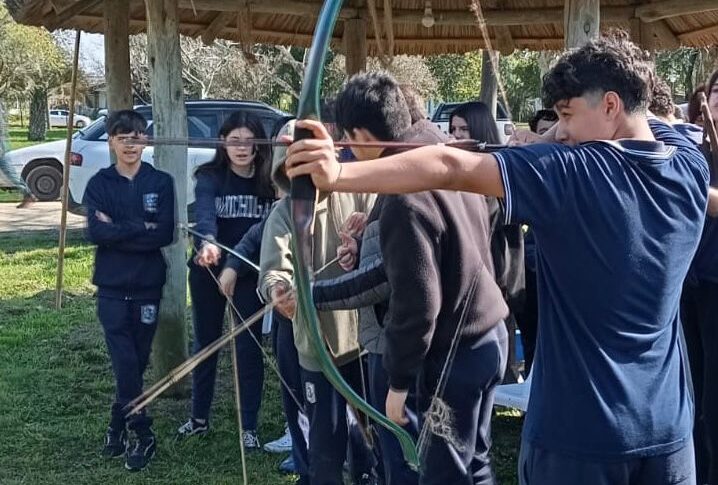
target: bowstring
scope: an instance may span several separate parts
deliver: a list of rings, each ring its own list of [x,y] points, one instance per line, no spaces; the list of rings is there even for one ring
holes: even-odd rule
[[[448,446],[452,447],[460,452],[464,452],[464,447],[459,441],[455,434],[454,426],[453,411],[443,399],[449,375],[454,363],[462,330],[467,319],[468,302],[472,299],[478,285],[478,273],[475,273],[464,302],[461,314],[455,331],[435,389],[430,402],[429,408],[424,414],[424,420],[417,443],[421,463],[428,449],[430,439],[429,433],[444,439]]]

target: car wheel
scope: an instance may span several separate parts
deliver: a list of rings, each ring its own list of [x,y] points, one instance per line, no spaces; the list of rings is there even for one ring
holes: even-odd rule
[[[59,199],[62,186],[62,174],[58,169],[51,166],[43,165],[35,168],[30,171],[26,180],[28,186],[32,193],[41,201],[53,201]]]
[[[75,127],[81,129],[85,127],[86,125],[86,124],[83,120],[79,120],[75,123]]]

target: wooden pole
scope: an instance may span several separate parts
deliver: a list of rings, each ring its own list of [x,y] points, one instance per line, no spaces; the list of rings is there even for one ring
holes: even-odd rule
[[[564,13],[564,33],[565,47],[568,49],[580,47],[589,41],[598,38],[600,31],[600,0],[565,0]]]
[[[348,77],[352,75],[366,70],[367,50],[366,36],[367,34],[367,22],[363,19],[357,18],[344,21],[344,30],[343,39],[345,58],[345,71]]]
[[[57,271],[55,299],[55,308],[59,311],[62,307],[63,286],[64,274],[64,256],[66,243],[67,215],[69,192],[70,157],[72,146],[72,139],[74,124],[74,114],[76,98],[81,31],[77,29],[76,34],[73,58],[73,65],[71,81],[70,105],[68,111],[66,143],[63,168],[62,201],[61,220],[60,224]]]
[[[146,0],[147,24],[147,44],[151,86],[154,136],[185,139],[188,133],[180,50],[178,0]],[[162,302],[160,306],[159,323],[152,353],[153,365],[156,375],[165,375],[187,358],[187,331],[186,327],[187,285],[187,240],[184,231],[178,231],[175,243],[163,250],[168,267]],[[177,216],[177,223],[187,226],[187,187],[188,183],[187,144],[178,146],[157,146],[154,151],[155,166],[171,175],[175,185]],[[174,389],[177,395],[185,394],[184,385]]]
[[[104,20],[105,77],[107,89],[107,97],[108,111],[112,111],[132,108],[132,87],[130,74],[129,45],[129,2],[125,0],[105,0],[103,12]]]
[[[500,52],[496,51],[491,51],[484,49],[482,53],[481,80],[481,87],[479,100],[487,105],[490,109],[493,117],[496,118],[497,111],[498,91],[498,80],[493,66],[498,66]],[[499,134],[503,137],[503,133]]]

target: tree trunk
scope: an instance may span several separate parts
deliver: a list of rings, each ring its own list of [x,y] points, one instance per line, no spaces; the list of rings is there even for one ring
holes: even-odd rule
[[[178,9],[176,0],[146,0],[148,31],[147,42],[154,127],[154,137],[187,138],[187,118],[183,91],[182,64],[180,49]],[[180,230],[176,242],[163,251],[168,265],[167,278],[160,310],[159,323],[153,349],[153,365],[157,376],[163,376],[187,358],[186,294],[187,280],[186,270],[187,242],[186,236]],[[169,173],[174,178],[178,212],[177,223],[187,224],[187,146],[180,146],[156,146],[154,152],[155,166]],[[186,386],[174,387],[173,395],[186,394]]]
[[[481,82],[481,88],[479,100],[487,105],[490,109],[493,117],[496,118],[498,93],[498,83],[493,66],[496,65],[498,69],[499,53],[496,51],[482,50]],[[493,56],[493,62],[491,58]]]
[[[46,136],[49,114],[47,110],[47,91],[45,88],[37,87],[31,92],[30,115],[28,133],[28,140],[33,141],[41,141],[45,140]]]

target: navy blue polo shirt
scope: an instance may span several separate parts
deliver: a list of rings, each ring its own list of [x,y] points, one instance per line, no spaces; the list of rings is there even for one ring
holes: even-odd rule
[[[679,342],[679,303],[682,285],[701,235],[707,200],[708,169],[700,151],[665,124],[651,124],[658,142],[639,141],[593,142],[574,147],[540,144],[496,152],[504,187],[506,223],[527,223],[532,227],[538,248],[537,263],[539,307],[538,337],[530,402],[522,437],[536,447],[592,459],[605,460],[669,453],[684,446],[691,437],[693,414],[684,350]]]

